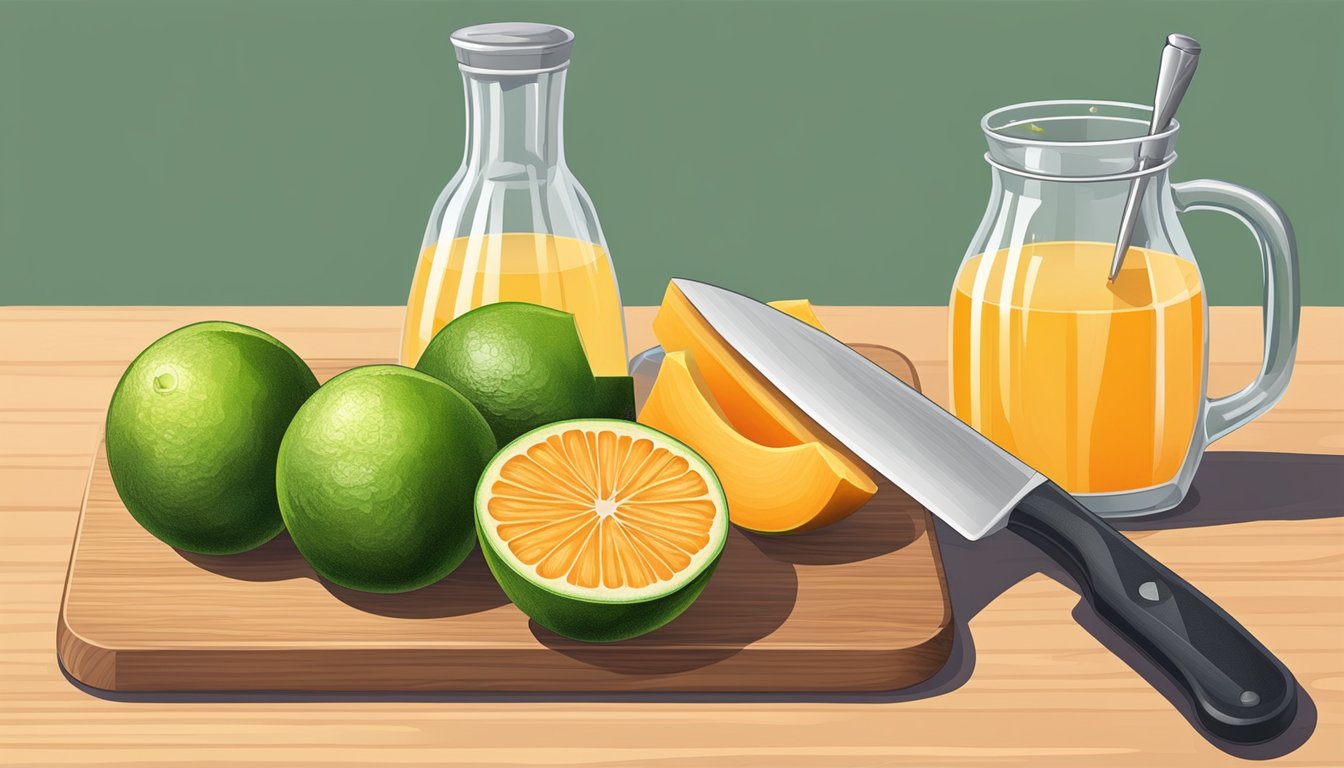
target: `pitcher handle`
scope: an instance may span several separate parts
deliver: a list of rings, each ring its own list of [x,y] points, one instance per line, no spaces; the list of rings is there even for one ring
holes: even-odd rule
[[[1291,223],[1280,207],[1268,198],[1253,190],[1221,180],[1202,179],[1172,184],[1177,210],[1182,213],[1194,210],[1211,210],[1225,213],[1241,221],[1257,239],[1263,264],[1264,286],[1263,311],[1264,353],[1260,371],[1256,379],[1236,393],[1209,401],[1205,410],[1204,427],[1207,443],[1211,443],[1234,431],[1271,408],[1284,395],[1293,368],[1299,328],[1300,292],[1296,243]]]

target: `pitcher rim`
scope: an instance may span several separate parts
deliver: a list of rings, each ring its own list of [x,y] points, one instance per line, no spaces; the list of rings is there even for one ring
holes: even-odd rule
[[[1035,107],[1068,106],[1101,106],[1130,108],[1142,112],[1152,113],[1152,106],[1129,102],[1102,100],[1069,99],[1022,102],[1003,106],[990,111],[982,117],[980,123],[982,131],[991,138],[1005,143],[1032,146],[1109,147],[1115,147],[1163,140],[1176,134],[1181,126],[1174,117],[1165,130],[1150,135],[1146,134],[1128,138],[1087,141],[1065,141],[1016,137],[1001,132],[1001,128],[990,127],[991,118],[1011,110]],[[1089,118],[1089,114],[1081,113],[1078,118]]]

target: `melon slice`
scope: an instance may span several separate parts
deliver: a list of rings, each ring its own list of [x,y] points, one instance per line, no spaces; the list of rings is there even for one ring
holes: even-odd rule
[[[786,447],[761,446],[735,431],[708,392],[690,354],[683,351],[667,353],[646,404],[640,414],[640,422],[664,432],[686,443],[712,466],[727,496],[730,521],[741,527],[763,533],[795,533],[822,527],[845,517],[862,506],[876,491],[876,485],[846,458],[824,444],[813,441]]]
[[[791,299],[789,300],[779,300],[768,302],[768,305],[810,325],[819,330],[826,331],[809,300],[805,299]]]
[[[665,297],[654,322],[655,336],[666,351],[686,350],[692,353],[709,391],[733,427],[750,441],[772,447],[787,447],[809,442],[822,442],[844,458],[851,472],[867,476],[868,470],[857,458],[800,410],[722,340],[675,285],[669,284]],[[808,303],[802,300],[778,302],[778,308],[824,331]]]

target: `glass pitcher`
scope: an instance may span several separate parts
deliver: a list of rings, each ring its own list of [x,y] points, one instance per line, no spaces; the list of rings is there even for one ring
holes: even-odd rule
[[[1246,188],[1213,179],[1170,183],[1178,124],[1147,138],[1151,108],[1116,102],[1056,101],[1012,105],[983,117],[993,184],[987,210],[956,277],[950,304],[950,374],[953,411],[961,419],[1065,488],[1099,515],[1135,516],[1172,508],[1183,498],[1206,447],[1269,409],[1285,392],[1293,366],[1298,327],[1299,293],[1295,240],[1288,219],[1272,201]],[[1220,210],[1246,223],[1258,243],[1264,266],[1264,357],[1258,378],[1238,393],[1211,400],[1206,397],[1208,308],[1198,267],[1177,215],[1190,210]],[[1131,245],[1115,283],[1107,281],[1115,240],[1130,182],[1139,173],[1151,176]],[[1141,156],[1157,163],[1137,172]]]
[[[432,208],[408,300],[399,361],[413,366],[431,339],[450,320],[478,306],[503,301],[526,301],[573,313],[594,375],[626,375],[628,364],[623,314],[613,267],[592,201],[566,164],[562,129],[564,86],[574,34],[553,24],[497,23],[458,29],[452,36],[466,94],[466,142],[463,162]]]

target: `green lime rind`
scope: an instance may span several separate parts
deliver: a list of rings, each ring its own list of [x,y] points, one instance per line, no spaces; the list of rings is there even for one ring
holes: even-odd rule
[[[683,613],[699,597],[717,567],[719,556],[714,556],[694,579],[676,591],[650,601],[618,603],[587,601],[558,594],[533,583],[513,570],[490,545],[483,545],[482,550],[487,565],[508,598],[521,610],[539,625],[561,636],[585,642],[614,642],[647,634],[669,623]],[[487,537],[480,535],[480,541],[485,542]]]
[[[609,377],[597,377],[595,381],[594,400],[596,407],[591,415],[595,417],[619,419],[634,421],[636,417],[634,382],[631,376],[613,376]]]
[[[278,453],[275,489],[283,519],[299,551],[318,574],[336,585],[367,592],[393,593],[413,590],[438,582],[458,567],[475,545],[471,498],[481,473],[495,452],[496,443],[486,421],[465,397],[436,378],[402,366],[378,365],[356,368],[336,376],[314,394],[294,418]]]
[[[454,319],[431,340],[415,367],[454,387],[476,406],[489,424],[498,442],[502,445],[539,426],[557,421],[591,415],[595,384],[573,315],[538,305],[518,302],[503,302],[481,306]]]
[[[728,505],[721,486],[711,467],[687,445],[651,427],[619,419],[584,418],[552,423],[523,434],[499,451],[482,474],[475,495],[476,532],[487,565],[506,595],[515,605],[539,625],[559,635],[586,642],[613,642],[647,634],[669,623],[693,604],[710,580],[726,545],[728,533]],[[607,429],[648,438],[686,459],[706,476],[710,491],[718,499],[719,518],[711,530],[712,539],[698,562],[677,574],[674,579],[616,599],[602,597],[600,592],[566,585],[564,592],[534,574],[528,567],[518,562],[504,544],[485,529],[492,521],[486,506],[491,485],[498,475],[498,469],[509,458],[550,433],[559,433],[569,428]]]
[[[275,461],[284,432],[298,409],[318,387],[317,380],[303,360],[277,339],[259,330],[233,323],[213,321],[184,326],[157,340],[137,356],[122,375],[109,404],[105,430],[107,458],[113,482],[128,512],[150,533],[171,546],[190,552],[217,555],[241,553],[269,541],[284,528],[274,491]]]

